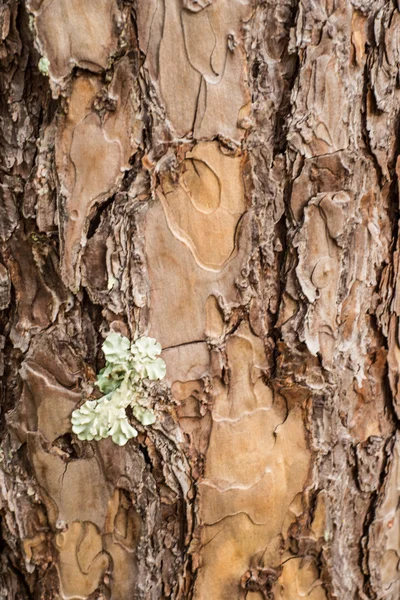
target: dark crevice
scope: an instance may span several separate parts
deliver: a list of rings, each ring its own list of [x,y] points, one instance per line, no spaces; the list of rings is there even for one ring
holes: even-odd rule
[[[369,547],[368,549],[370,527],[374,522],[381,497],[381,493],[385,485],[391,461],[393,458],[393,451],[395,440],[394,434],[386,440],[384,451],[384,458],[379,477],[379,483],[376,491],[371,496],[369,505],[363,525],[363,531],[360,542],[360,570],[364,576],[363,592],[372,600],[378,597],[375,590],[373,588],[368,567],[369,557]],[[367,573],[365,573],[364,565],[367,566]]]
[[[206,337],[205,339],[196,340],[192,340],[185,342],[180,343],[175,345],[167,346],[163,347],[163,351],[165,351],[171,349],[183,347],[188,346],[194,344],[202,343],[206,343],[207,341]]]
[[[385,181],[385,178],[376,156],[372,148],[368,128],[368,112],[369,114],[368,99],[370,102],[371,109],[375,106],[375,110],[378,114],[379,111],[375,105],[375,100],[370,81],[370,72],[372,61],[372,57],[370,53],[364,67],[363,88],[362,99],[363,97],[363,105],[361,115],[362,135],[368,157],[371,161],[376,173],[379,185],[382,188]]]
[[[100,224],[102,218],[107,212],[109,208],[113,203],[115,199],[115,194],[104,201],[100,204],[96,206],[96,209],[93,217],[91,218],[87,234],[87,240],[89,241],[95,234]]]

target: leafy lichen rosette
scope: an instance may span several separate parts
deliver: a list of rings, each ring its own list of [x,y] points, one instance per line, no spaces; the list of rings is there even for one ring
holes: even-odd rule
[[[105,367],[98,373],[96,384],[104,396],[99,399],[86,401],[79,409],[73,411],[71,419],[72,425],[72,430],[80,440],[99,440],[111,436],[114,443],[123,446],[130,439],[137,436],[138,432],[129,422],[126,412],[126,407],[131,406],[134,417],[144,426],[152,425],[156,419],[154,412],[150,407],[150,400],[148,390],[148,381],[162,380],[167,370],[164,362],[159,356],[162,347],[155,339],[147,337],[141,337],[131,344],[129,339],[117,333],[112,333],[107,336],[102,346],[106,361]]]

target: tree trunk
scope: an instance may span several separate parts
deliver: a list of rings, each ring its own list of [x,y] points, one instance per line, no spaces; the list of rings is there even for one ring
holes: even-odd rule
[[[393,0],[32,0],[5,0],[0,8],[1,74],[0,300],[3,355],[1,477],[2,555],[0,566],[0,599],[60,599],[329,600],[400,599],[400,356],[398,274],[400,4]],[[145,334],[160,341],[168,371],[155,396],[156,423],[139,429],[139,436],[120,448],[112,440],[80,441],[71,431],[71,412],[95,394],[95,376],[105,363],[100,344],[112,330],[132,339]]]

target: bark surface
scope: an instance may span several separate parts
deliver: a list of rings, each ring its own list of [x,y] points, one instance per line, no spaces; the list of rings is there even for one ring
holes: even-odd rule
[[[0,480],[2,548],[0,564],[0,598],[6,600],[141,600],[367,600],[400,599],[400,329],[398,206],[400,86],[400,4],[392,0],[31,0],[5,0],[0,7],[0,309],[2,358]],[[130,337],[149,335],[161,343],[168,373],[155,398],[157,420],[126,445],[120,448],[109,439],[82,443],[71,431],[71,411],[95,395],[95,376],[105,363],[100,344],[111,330]]]

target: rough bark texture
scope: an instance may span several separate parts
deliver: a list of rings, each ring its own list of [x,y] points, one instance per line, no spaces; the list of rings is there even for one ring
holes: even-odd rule
[[[3,357],[0,476],[2,531],[0,598],[6,600],[93,599],[296,600],[399,600],[400,541],[400,318],[398,235],[400,4],[392,0],[31,0],[4,0],[0,8],[1,65],[0,134],[0,299]],[[157,422],[121,449],[110,440],[82,443],[71,433],[70,412],[93,394],[95,376],[104,363],[100,345],[109,331],[153,336],[163,345],[168,376],[156,395]]]

